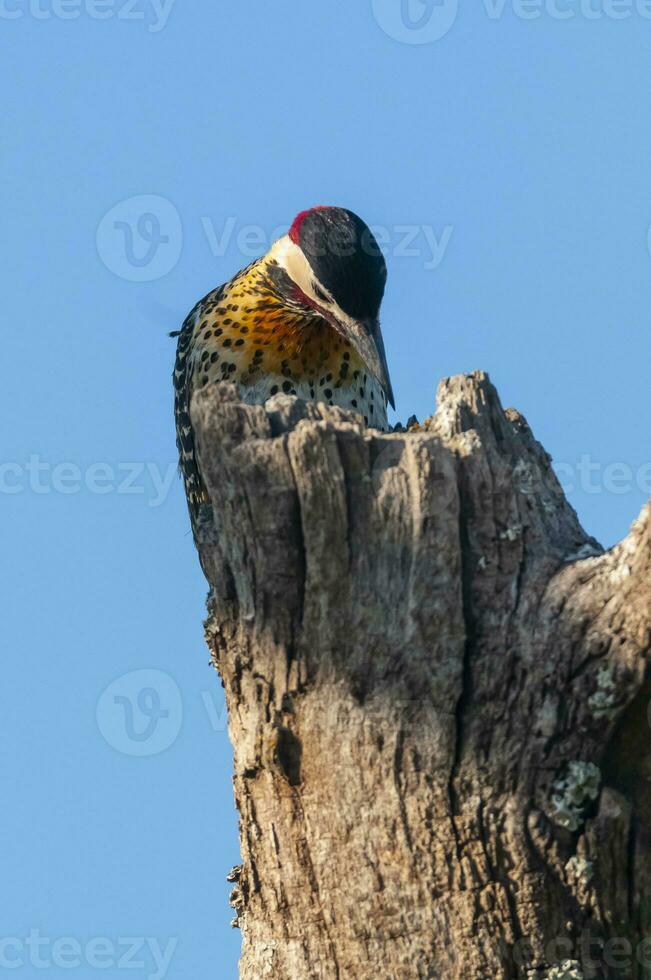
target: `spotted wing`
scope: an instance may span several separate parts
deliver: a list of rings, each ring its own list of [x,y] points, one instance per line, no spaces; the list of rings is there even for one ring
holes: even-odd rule
[[[198,302],[186,318],[179,333],[173,378],[175,398],[174,403],[177,448],[179,453],[179,468],[184,484],[193,533],[196,529],[200,509],[202,505],[210,501],[199,470],[193,429],[190,414],[190,404],[194,389],[194,361],[193,354],[197,336],[197,327],[201,320],[207,307],[211,310],[219,302],[225,290],[224,285],[214,290]]]

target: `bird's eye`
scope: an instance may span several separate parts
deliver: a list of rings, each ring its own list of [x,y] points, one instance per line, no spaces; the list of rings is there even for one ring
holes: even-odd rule
[[[313,289],[314,287],[314,292],[317,298],[323,302],[328,302],[328,297],[324,292],[318,285],[314,284]]]

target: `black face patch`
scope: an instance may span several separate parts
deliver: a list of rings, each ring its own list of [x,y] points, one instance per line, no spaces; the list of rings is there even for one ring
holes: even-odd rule
[[[271,262],[267,270],[267,275],[275,291],[283,298],[290,298],[295,288],[293,281],[286,272],[275,262]]]
[[[268,282],[275,295],[287,306],[299,311],[314,315],[313,309],[302,302],[300,295],[297,295],[297,285],[291,278],[286,271],[275,262],[271,262],[267,269],[267,276]]]
[[[387,275],[386,264],[378,243],[367,225],[354,213],[342,208],[329,207],[309,212],[300,224],[298,243],[313,270],[316,280],[327,289],[342,309],[350,316],[356,319],[377,319],[385,287]]]

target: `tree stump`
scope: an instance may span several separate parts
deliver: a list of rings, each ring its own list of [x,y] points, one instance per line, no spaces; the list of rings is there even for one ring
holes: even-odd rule
[[[651,652],[650,511],[648,505],[625,540],[607,553],[583,531],[554,474],[549,458],[518,411],[504,410],[487,376],[478,372],[442,381],[435,416],[407,432],[379,434],[339,409],[278,395],[263,407],[240,403],[235,387],[221,384],[198,392],[192,408],[200,461],[211,499],[198,530],[199,551],[210,585],[207,638],[227,699],[243,864],[232,871],[232,901],[243,936],[241,980],[364,980],[651,977],[651,765],[649,660]]]

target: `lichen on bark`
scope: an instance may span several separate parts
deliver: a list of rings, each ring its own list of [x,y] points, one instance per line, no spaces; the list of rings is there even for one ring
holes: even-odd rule
[[[651,977],[651,948],[640,954],[651,923],[651,757],[648,718],[651,611],[649,506],[620,545],[606,552],[581,527],[553,472],[551,461],[518,411],[505,410],[485,373],[443,380],[435,416],[410,431],[384,435],[364,428],[350,413],[280,395],[263,406],[242,405],[232,386],[212,386],[197,394],[191,408],[201,465],[212,502],[199,531],[200,554],[210,585],[207,640],[225,688],[235,760],[235,796],[240,818],[242,868],[234,869],[234,903],[243,938],[241,979],[516,978],[560,975],[568,962],[585,977]],[[599,768],[598,788],[581,796],[577,820],[564,827],[553,799],[568,792],[575,763]],[[631,946],[629,973],[612,964],[608,943],[623,937]]]

